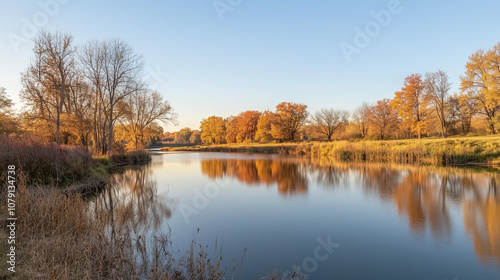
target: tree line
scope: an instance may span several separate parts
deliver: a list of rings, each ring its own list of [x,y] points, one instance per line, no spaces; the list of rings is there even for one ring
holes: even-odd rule
[[[398,139],[417,138],[440,135],[443,139],[451,135],[484,134],[496,134],[500,126],[500,118],[498,114],[500,107],[500,43],[488,51],[479,50],[470,56],[465,68],[465,72],[460,78],[460,92],[452,94],[450,78],[442,69],[424,74],[411,74],[405,78],[401,90],[395,92],[392,99],[387,98],[379,100],[374,104],[363,103],[352,112],[330,108],[325,108],[311,114],[307,111],[307,105],[289,102],[284,102],[277,105],[274,111],[245,111],[236,116],[225,118],[218,116],[211,116],[201,121],[201,141],[206,144],[240,143],[245,142],[279,142],[305,140],[323,140],[360,138],[377,139]]]
[[[72,34],[42,32],[34,39],[33,56],[27,68],[21,75],[22,88],[20,96],[25,106],[19,113],[13,112],[13,104],[6,94],[6,90],[0,87],[0,133],[8,134],[21,131],[27,131],[43,139],[61,144],[79,144],[91,148],[95,153],[106,154],[126,148],[137,149],[158,141],[162,138],[180,143],[207,144],[254,142],[281,142],[303,140],[325,140],[358,138],[375,139],[393,139],[416,138],[439,135],[445,138],[451,135],[484,134],[496,134],[500,125],[500,43],[488,50],[479,50],[470,56],[460,79],[460,92],[452,94],[450,78],[446,72],[439,70],[422,74],[412,74],[405,78],[401,90],[394,93],[393,97],[379,100],[373,104],[363,103],[351,112],[330,108],[325,108],[310,114],[307,105],[289,102],[279,103],[273,111],[247,111],[225,118],[214,115],[202,120],[200,130],[183,129],[175,133],[164,133],[159,121],[165,123],[176,123],[176,117],[171,106],[159,92],[151,90],[144,81],[143,58],[124,41],[117,39],[91,41],[76,46]]]
[[[6,97],[4,88],[0,89],[0,130],[8,133],[23,131],[30,132],[40,138],[60,144],[79,144],[91,148],[95,153],[107,154],[126,148],[137,149],[143,147],[152,141],[158,140],[164,131],[158,122],[176,122],[176,117],[169,102],[164,100],[159,92],[151,90],[144,81],[144,59],[124,41],[117,39],[91,41],[76,46],[73,35],[56,32],[52,33],[41,31],[34,40],[33,56],[28,67],[21,75],[22,90],[19,95],[25,106],[18,115],[12,113],[12,101]]]

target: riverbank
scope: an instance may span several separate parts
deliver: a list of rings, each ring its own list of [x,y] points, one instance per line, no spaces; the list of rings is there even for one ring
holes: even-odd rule
[[[138,151],[108,156],[95,156],[86,148],[82,146],[57,145],[53,143],[43,143],[26,135],[21,137],[0,136],[0,145],[0,183],[5,184],[7,179],[7,170],[14,170],[17,181],[23,182],[23,186],[54,187],[63,191],[74,193],[79,193],[99,192],[105,185],[110,173],[116,167],[129,165],[144,164],[151,161],[151,155],[146,151]]]
[[[15,263],[14,272],[5,269],[0,272],[0,279],[220,279],[223,272],[219,261],[212,262],[204,253],[204,249],[194,241],[191,249],[180,262],[173,257],[174,250],[167,235],[162,234],[151,238],[140,238],[146,234],[137,231],[133,224],[122,223],[115,221],[124,213],[115,213],[113,208],[117,202],[100,200],[95,194],[102,191],[111,192],[107,185],[114,168],[151,162],[151,155],[144,150],[125,154],[99,157],[93,157],[86,148],[78,146],[68,146],[43,143],[29,137],[23,138],[1,136],[0,141],[0,169],[2,186],[15,185],[16,191],[7,196],[7,187],[0,188],[0,239],[5,240],[15,232]],[[9,228],[12,232],[7,232],[7,216],[11,213],[15,213],[16,220],[15,229]],[[13,212],[7,212],[7,197],[16,202]],[[1,241],[0,252],[8,252],[13,245]],[[1,254],[0,261],[5,264],[11,259],[5,254]],[[7,170],[15,170],[14,174],[8,174],[13,178],[7,183]]]
[[[115,167],[144,163],[151,160],[150,154],[144,151],[106,157],[92,157],[88,150],[81,147],[46,144],[29,139],[7,138],[0,140],[0,169],[4,180],[10,165],[15,165],[14,183],[8,183],[16,186],[15,197],[7,196],[7,187],[0,189],[0,239],[5,240],[14,232],[15,236],[15,273],[5,269],[0,272],[0,279],[169,279],[173,280],[190,279],[212,280],[221,279],[230,274],[227,267],[222,267],[221,258],[210,259],[206,253],[207,247],[193,240],[190,249],[179,259],[173,257],[180,254],[173,246],[168,234],[160,232],[147,238],[149,226],[140,229],[134,222],[124,222],[127,216],[139,215],[133,206],[122,211],[115,209],[122,201],[108,199],[117,191],[107,187],[108,178]],[[7,197],[15,201],[15,231],[7,227],[8,220]],[[11,245],[6,242],[0,242],[0,252],[9,252]],[[4,264],[12,259],[4,253],[0,258]],[[105,195],[98,196],[92,195],[103,190]],[[6,181],[2,181],[3,186],[7,185]],[[279,279],[273,276],[268,279]]]
[[[170,148],[162,148],[161,151],[182,151],[248,153],[265,154],[275,154],[296,155],[316,157],[327,157],[343,161],[384,162],[409,164],[432,165],[500,165],[500,136],[482,136],[480,137],[467,137],[440,139],[420,139],[377,141],[356,141],[314,142],[271,144],[220,145]]]

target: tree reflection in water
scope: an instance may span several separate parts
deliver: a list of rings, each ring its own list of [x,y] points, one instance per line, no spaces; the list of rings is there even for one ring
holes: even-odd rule
[[[157,183],[152,177],[150,166],[139,166],[141,167],[128,168],[117,171],[110,176],[109,182],[109,186],[104,193],[97,197],[96,203],[107,210],[111,217],[112,225],[117,224],[120,228],[129,227],[136,232],[151,228],[158,229],[164,220],[171,217],[171,211],[164,201],[158,198],[157,193]]]
[[[497,185],[500,176],[497,172],[475,171],[468,169],[437,167],[420,167],[383,164],[341,163],[323,159],[280,158],[270,159],[204,159],[201,164],[202,173],[213,179],[227,176],[251,186],[262,184],[269,186],[276,183],[280,195],[305,194],[308,190],[309,180],[313,180],[320,185],[331,188],[348,187],[352,185],[362,186],[364,192],[375,194],[383,201],[394,204],[399,214],[407,217],[412,235],[424,236],[428,228],[435,241],[443,241],[452,235],[452,221],[450,215],[450,207],[454,206],[463,210],[463,223],[468,236],[472,238],[477,256],[484,263],[496,262],[500,267],[500,196]]]
[[[201,161],[201,167],[202,173],[213,179],[220,178],[226,176],[238,179],[239,181],[249,185],[253,185],[264,184],[268,186],[272,184],[277,184],[278,192],[283,195],[303,194],[307,192],[308,185],[306,177],[306,172],[304,172],[304,162],[282,159],[243,160],[231,159],[211,159]]]

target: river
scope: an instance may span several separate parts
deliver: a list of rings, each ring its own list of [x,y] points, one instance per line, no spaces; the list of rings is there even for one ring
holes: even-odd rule
[[[334,162],[326,159],[308,159],[275,155],[259,155],[216,153],[163,153],[156,151],[151,164],[138,168],[127,169],[112,175],[114,209],[117,222],[130,223],[137,229],[146,228],[149,234],[168,233],[176,254],[182,255],[190,246],[193,240],[206,245],[210,257],[218,256],[221,244],[223,261],[230,275],[236,265],[235,279],[259,279],[277,269],[281,273],[299,269],[310,279],[434,279],[438,280],[489,279],[500,279],[500,173],[493,169],[473,169]]]

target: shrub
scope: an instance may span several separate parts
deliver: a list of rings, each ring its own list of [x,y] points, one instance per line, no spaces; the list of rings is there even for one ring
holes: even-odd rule
[[[66,186],[80,180],[86,176],[93,163],[92,157],[89,151],[83,147],[79,146],[73,146],[57,145],[53,143],[45,144],[25,135],[21,138],[17,136],[8,136],[2,135],[0,138],[0,170],[4,173],[8,165],[16,165],[16,173],[25,175],[28,185],[39,184],[41,185]],[[2,176],[1,180],[5,180],[6,176]]]

